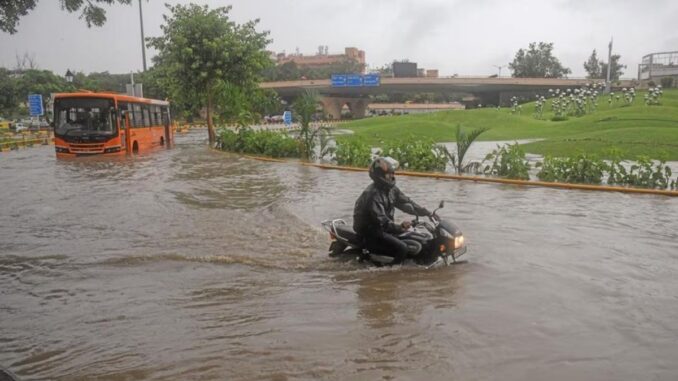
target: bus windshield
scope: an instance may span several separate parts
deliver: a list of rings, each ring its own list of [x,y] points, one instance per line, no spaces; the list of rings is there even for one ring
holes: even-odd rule
[[[64,136],[105,135],[111,136],[117,134],[117,130],[114,119],[113,99],[91,98],[65,98],[55,100],[55,104],[54,109],[55,135]]]

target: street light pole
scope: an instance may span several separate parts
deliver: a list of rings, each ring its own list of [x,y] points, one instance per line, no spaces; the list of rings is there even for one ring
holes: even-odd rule
[[[611,69],[611,54],[613,42],[613,41],[612,37],[611,40],[609,44],[608,57],[608,62],[606,80],[606,87],[605,91],[606,93],[610,93],[611,89],[610,77]]]
[[[143,69],[144,73],[147,70],[146,59],[145,47],[144,38],[143,15],[142,10],[142,0],[139,0],[139,12],[140,16],[141,36],[142,57],[143,61]]]

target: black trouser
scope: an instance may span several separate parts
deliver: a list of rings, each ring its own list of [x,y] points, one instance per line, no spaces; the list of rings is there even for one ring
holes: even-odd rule
[[[394,258],[393,264],[401,263],[405,258],[408,252],[408,245],[393,235],[383,232],[379,232],[364,236],[366,247],[370,252],[377,254],[389,256]]]

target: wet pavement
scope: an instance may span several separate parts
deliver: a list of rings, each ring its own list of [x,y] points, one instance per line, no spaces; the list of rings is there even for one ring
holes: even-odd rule
[[[319,222],[330,217],[350,219],[354,201],[369,182],[366,174],[259,162],[205,148],[205,131],[196,130],[178,137],[178,146],[133,158],[56,160],[52,145],[0,154],[0,363],[26,380],[315,380],[374,379],[489,380],[675,380],[678,376],[678,223],[678,202],[675,198],[548,189],[398,177],[399,188],[422,204],[433,208],[443,198],[447,203],[441,214],[462,228],[469,246],[465,264],[430,271],[408,266],[379,269],[332,261],[325,255],[329,241]]]

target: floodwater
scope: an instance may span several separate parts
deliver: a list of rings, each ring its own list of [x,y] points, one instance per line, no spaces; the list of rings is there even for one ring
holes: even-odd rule
[[[372,269],[356,263],[333,262],[325,255],[329,241],[319,222],[329,217],[350,218],[354,201],[369,181],[366,174],[257,162],[205,148],[203,130],[180,136],[176,148],[121,160],[55,160],[52,145],[0,154],[0,364],[25,380],[502,380],[677,380],[678,374],[678,200],[666,197],[559,190],[398,177],[400,189],[429,208],[443,198],[448,203],[440,214],[456,222],[465,233],[469,247],[465,264],[429,271],[411,267]]]

